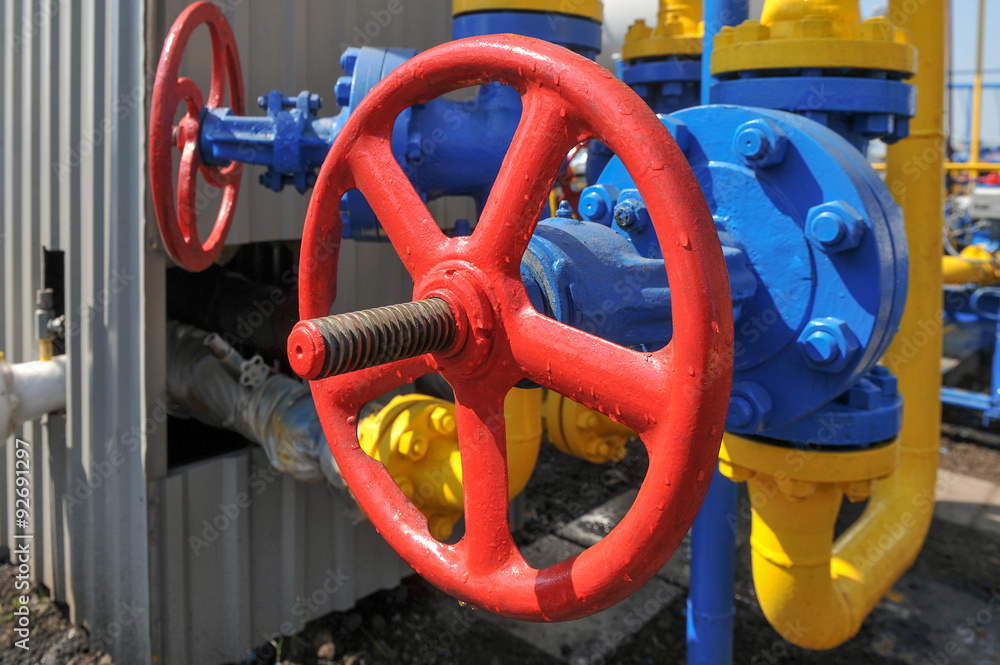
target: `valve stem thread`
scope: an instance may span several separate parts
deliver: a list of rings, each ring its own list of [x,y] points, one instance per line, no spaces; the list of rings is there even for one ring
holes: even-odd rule
[[[321,368],[315,377],[299,372],[305,378],[317,380],[419,356],[447,348],[454,340],[456,325],[455,318],[447,302],[439,297],[321,318],[299,323],[290,340],[290,359],[296,352],[302,354],[301,345],[295,344],[296,334],[300,332],[314,338],[317,333],[323,338],[323,360]]]

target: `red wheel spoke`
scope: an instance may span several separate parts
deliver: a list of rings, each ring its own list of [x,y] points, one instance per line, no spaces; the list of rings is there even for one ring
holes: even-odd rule
[[[411,276],[416,281],[423,277],[432,266],[438,262],[448,240],[438,227],[429,211],[392,154],[389,142],[377,137],[369,137],[360,148],[355,148],[350,155],[356,183],[377,216]]]
[[[427,360],[428,356],[421,356],[359,371],[344,376],[350,377],[350,390],[335,390],[335,398],[339,401],[349,400],[350,405],[359,409],[367,403],[403,386],[433,371]],[[333,377],[320,383],[328,383],[332,386],[341,386],[344,382],[344,377]]]
[[[197,182],[196,175],[199,169],[200,161],[197,146],[194,142],[189,142],[184,145],[181,156],[178,180],[178,223],[184,242],[199,244],[197,224]]]
[[[527,377],[591,409],[600,411],[640,432],[655,422],[650,414],[663,411],[664,405],[650,405],[642,395],[662,395],[673,368],[671,348],[654,354],[634,351],[588,334],[527,309],[516,322],[517,330],[511,334],[511,351]],[[613,372],[599,371],[603,368],[614,368]]]
[[[555,93],[543,88],[532,88],[523,96],[523,110],[520,122],[484,209],[473,238],[482,260],[501,261],[502,256],[519,258],[524,254],[536,225],[548,204],[549,195],[569,151],[586,138],[567,103]],[[519,267],[519,262],[505,262],[515,272]]]
[[[508,476],[506,454],[506,432],[504,410],[504,394],[485,388],[479,382],[463,382],[456,385],[456,418],[461,454],[466,530],[462,545],[465,551],[465,562],[474,576],[493,572],[507,566],[517,550],[511,535],[508,519]]]

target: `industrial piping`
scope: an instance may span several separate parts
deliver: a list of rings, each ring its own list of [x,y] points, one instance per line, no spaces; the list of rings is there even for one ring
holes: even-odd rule
[[[863,620],[918,555],[932,518],[939,444],[940,418],[941,291],[940,216],[943,209],[944,155],[943,121],[946,0],[933,0],[914,6],[906,0],[891,0],[889,16],[898,26],[909,30],[919,53],[919,67],[914,82],[919,89],[917,113],[911,124],[910,137],[889,148],[887,185],[904,211],[910,258],[910,292],[900,330],[882,362],[898,376],[905,403],[898,470],[886,478],[875,481],[868,507],[860,519],[831,546],[834,524],[842,497],[841,488],[819,482],[811,496],[801,497],[770,491],[773,478],[750,479],[753,514],[752,556],[754,581],[760,604],[771,625],[789,641],[809,649],[832,649],[856,634]],[[924,161],[927,153],[938,156],[914,177],[911,164]]]
[[[56,356],[50,359],[10,365],[5,362],[4,355],[0,352],[0,434],[5,440],[19,425],[36,419],[47,413],[64,410],[66,406],[66,375],[67,361],[65,355]]]

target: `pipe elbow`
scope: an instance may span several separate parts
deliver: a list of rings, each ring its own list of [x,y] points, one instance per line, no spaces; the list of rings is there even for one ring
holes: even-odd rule
[[[975,284],[985,286],[994,285],[1000,282],[1000,268],[993,254],[975,245],[971,245],[962,250],[959,256],[951,256],[947,255],[942,257],[942,273],[944,283],[953,285],[968,284]]]
[[[908,445],[901,438],[888,445],[866,451],[842,452],[804,452],[790,456],[787,450],[727,435],[719,468],[733,479],[747,479],[752,509],[751,552],[754,582],[760,606],[771,625],[789,642],[815,651],[837,647],[856,634],[866,616],[914,561],[926,536],[933,513],[938,450],[924,441]],[[871,492],[865,513],[834,542],[834,528],[845,492],[853,500],[868,496],[864,488]],[[796,469],[795,473],[783,468],[779,460]]]

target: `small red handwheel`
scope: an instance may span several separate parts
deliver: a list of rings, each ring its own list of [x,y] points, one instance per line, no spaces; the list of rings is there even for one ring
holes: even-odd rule
[[[338,202],[347,190],[358,187],[373,207],[414,282],[414,300],[445,299],[456,322],[454,342],[443,351],[311,382],[315,402],[337,463],[358,502],[380,533],[415,570],[445,591],[473,605],[509,617],[530,620],[568,620],[593,613],[622,600],[651,578],[675,551],[698,511],[716,464],[729,397],[733,363],[733,327],[731,297],[719,239],[702,191],[671,135],[644,102],[607,70],[556,45],[524,37],[502,35],[456,40],[413,58],[376,86],[352,114],[325,161],[308,210],[300,263],[301,318],[327,317],[335,299],[341,220]],[[611,343],[541,315],[531,306],[520,276],[521,260],[567,151],[592,137],[601,139],[625,162],[650,210],[669,273],[675,325],[672,342],[656,353],[639,352]],[[635,429],[649,451],[649,470],[630,512],[602,541],[572,558],[540,571],[526,564],[509,531],[504,396],[522,377],[530,379]],[[400,111],[451,91],[497,80],[518,90],[524,103],[521,122],[473,236],[449,238],[442,233],[392,155],[391,132]],[[357,434],[358,413],[367,402],[430,371],[441,373],[454,388],[463,477],[466,533],[458,544],[445,544],[430,536],[425,518],[404,496],[384,467],[360,449]],[[289,339],[301,372],[311,374],[308,328]]]
[[[201,162],[199,144],[199,117],[203,107],[213,109],[222,106],[228,78],[230,102],[234,114],[244,114],[244,98],[242,74],[237,48],[231,27],[219,8],[205,0],[189,5],[176,19],[164,43],[153,88],[149,140],[149,156],[151,187],[157,222],[166,250],[178,265],[191,272],[199,272],[208,268],[220,255],[234,215],[241,180],[242,164],[234,162],[224,167],[206,165]],[[183,52],[190,36],[201,23],[208,26],[212,44],[212,75],[207,106],[197,85],[190,79],[178,75]],[[197,227],[198,208],[196,175],[199,171],[208,183],[223,190],[223,196],[214,227],[208,239],[202,244]],[[173,146],[181,151],[176,209],[173,190]],[[178,125],[174,125],[175,110],[183,100],[188,111]]]

